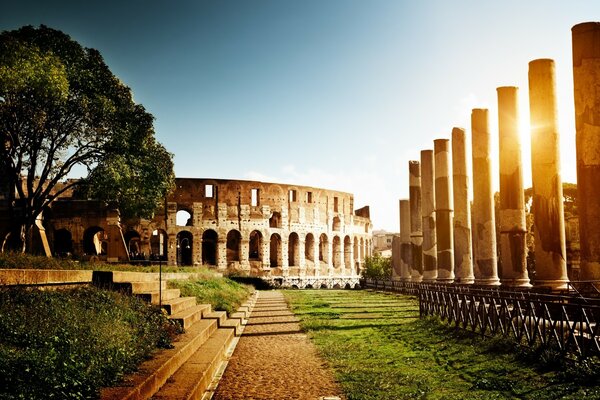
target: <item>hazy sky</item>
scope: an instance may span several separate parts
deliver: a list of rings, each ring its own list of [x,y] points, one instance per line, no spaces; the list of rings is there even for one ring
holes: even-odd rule
[[[570,28],[578,22],[600,21],[600,1],[578,1],[405,1],[363,0],[183,1],[1,1],[0,30],[43,24],[64,31],[85,46],[99,49],[112,71],[132,89],[136,100],[155,116],[157,137],[174,155],[177,177],[250,179],[315,186],[354,193],[356,209],[369,204],[375,229],[398,231],[398,199],[408,197],[408,160],[418,159],[420,150],[432,148],[434,138],[449,138],[452,126],[464,126],[470,134],[470,109],[489,107],[493,135],[497,144],[497,113],[496,86],[519,86],[524,128],[529,122],[527,79],[528,61],[539,58],[553,58],[556,62],[564,181],[575,181],[575,146]],[[526,185],[530,186],[528,130],[524,129],[523,153]]]

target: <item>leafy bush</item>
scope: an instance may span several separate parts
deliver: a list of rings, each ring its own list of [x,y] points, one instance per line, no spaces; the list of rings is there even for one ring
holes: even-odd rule
[[[0,384],[0,399],[77,399],[97,397],[99,387],[113,385],[125,374],[130,372],[157,347],[169,347],[177,329],[157,307],[151,307],[136,298],[94,288],[84,288],[60,291],[43,291],[32,289],[13,288],[0,290]]]
[[[362,272],[362,277],[368,279],[391,279],[392,271],[391,259],[383,257],[377,254],[371,257],[366,257],[365,262],[365,266]]]
[[[196,296],[198,303],[207,303],[211,304],[214,310],[227,311],[228,314],[235,312],[240,305],[248,298],[253,289],[252,287],[238,283],[228,278],[213,276],[207,276],[199,280],[175,281],[169,281],[170,287],[179,288],[182,296]]]

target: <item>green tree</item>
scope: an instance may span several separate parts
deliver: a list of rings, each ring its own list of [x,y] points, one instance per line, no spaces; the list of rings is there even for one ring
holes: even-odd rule
[[[364,268],[362,272],[362,277],[368,279],[391,279],[392,273],[392,268],[391,259],[383,256],[376,254],[371,257],[366,257],[365,262]]]
[[[161,200],[172,187],[174,179],[172,157],[154,137],[153,116],[133,100],[131,90],[112,74],[97,50],[83,47],[64,33],[42,25],[38,28],[28,26],[0,33],[0,171],[6,175],[15,193],[10,193],[15,229],[12,234],[24,251],[28,237],[36,220],[47,206],[64,192],[82,185],[81,194],[109,201],[115,201],[125,215],[149,216],[161,204]],[[82,180],[66,180],[75,167],[87,169],[88,177]]]

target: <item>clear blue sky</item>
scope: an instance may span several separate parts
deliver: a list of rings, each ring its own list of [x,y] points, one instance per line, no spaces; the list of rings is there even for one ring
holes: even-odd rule
[[[528,124],[527,62],[537,58],[553,58],[556,62],[564,180],[575,182],[575,149],[571,57],[571,26],[582,21],[600,21],[600,1],[585,1],[362,1],[358,0],[188,1],[1,1],[0,30],[43,24],[66,32],[84,45],[100,50],[111,70],[132,88],[136,101],[142,103],[156,118],[157,137],[175,156],[176,176],[266,180],[336,189],[354,193],[356,208],[369,204],[375,229],[398,230],[398,199],[408,196],[408,159],[418,159],[420,150],[432,147],[434,138],[448,138],[453,126],[469,127],[471,107],[490,107],[492,133],[497,136],[496,86],[519,86],[524,124]],[[528,132],[524,132],[524,161],[529,162]]]

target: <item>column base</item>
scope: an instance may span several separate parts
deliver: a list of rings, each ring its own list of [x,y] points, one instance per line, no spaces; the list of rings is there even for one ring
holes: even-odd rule
[[[431,283],[436,282],[438,274],[438,271],[436,270],[432,271],[425,271],[423,272],[422,281],[425,282]]]
[[[454,278],[440,278],[438,277],[436,281],[436,283],[449,284],[453,283],[455,282]]]
[[[518,279],[502,279],[501,281],[501,285],[504,286],[509,287],[530,288],[533,286],[528,278],[520,278]]]
[[[460,277],[455,277],[455,279],[454,283],[459,284],[474,284],[475,280],[473,276],[469,277],[462,278]]]
[[[474,280],[474,284],[478,285],[487,286],[498,286],[501,284],[499,279],[497,278],[488,278],[484,279],[476,279]]]
[[[536,280],[534,286],[537,287],[550,287],[553,291],[558,290],[564,290],[568,289],[568,284],[569,280],[567,279],[561,279],[557,280]]]

